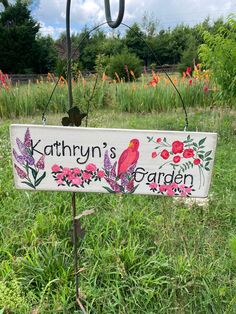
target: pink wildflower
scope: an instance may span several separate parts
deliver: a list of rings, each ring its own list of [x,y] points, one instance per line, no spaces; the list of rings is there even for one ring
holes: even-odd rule
[[[73,170],[73,174],[77,175],[81,173],[81,170],[78,168],[74,168]]]
[[[166,191],[167,187],[166,185],[160,185],[159,191],[162,193],[162,192]]]
[[[62,180],[64,177],[65,176],[61,173],[58,173],[56,176],[56,177],[58,180]]]
[[[42,155],[36,164],[36,168],[41,169],[39,170],[43,170],[45,167],[45,162],[44,161],[45,157],[46,156]]]
[[[156,189],[157,187],[157,183],[150,183],[149,185],[150,189]]]
[[[99,170],[97,174],[98,177],[100,178],[104,178],[105,174],[106,173],[102,170]]]
[[[189,194],[190,193],[192,192],[192,188],[191,187],[187,187],[186,189],[185,187],[185,192]]]
[[[62,173],[67,176],[71,175],[71,169],[66,167],[62,169]]]
[[[83,172],[82,176],[84,180],[89,180],[91,177],[92,176],[91,173],[85,172]]]
[[[93,172],[96,171],[97,168],[96,165],[91,163],[92,164],[88,164],[86,167],[86,170],[89,171]]]
[[[54,173],[61,171],[61,169],[59,165],[55,164],[54,164],[51,169],[52,169],[52,172],[56,172]]]
[[[82,179],[79,177],[75,177],[74,179],[73,177],[72,184],[75,185],[80,186],[82,183]]]
[[[24,171],[15,164],[14,165],[14,166],[19,177],[22,179],[26,178],[27,176],[26,172]]]

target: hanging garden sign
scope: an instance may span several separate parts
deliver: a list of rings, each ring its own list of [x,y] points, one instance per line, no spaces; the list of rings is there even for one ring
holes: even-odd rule
[[[136,130],[114,129],[82,128],[27,125],[11,125],[11,139],[15,184],[18,189],[43,190],[83,192],[98,192],[132,194],[145,194],[190,197],[206,197],[208,194],[211,178],[217,139],[217,133]]]

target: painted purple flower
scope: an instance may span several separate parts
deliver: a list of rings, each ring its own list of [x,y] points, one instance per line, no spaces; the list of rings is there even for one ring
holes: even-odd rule
[[[30,132],[28,127],[25,134],[24,143],[24,145],[29,148],[31,145],[31,137]]]
[[[117,193],[121,192],[121,188],[117,182],[109,178],[105,178],[105,179],[111,187],[113,191]]]
[[[21,179],[25,179],[27,176],[26,172],[25,172],[15,164],[14,165],[14,166],[18,175]]]
[[[16,138],[16,142],[21,154],[25,157],[25,156],[29,156],[30,155],[28,150],[25,144],[21,142],[22,141],[18,138]]]
[[[134,178],[132,179],[131,180],[127,185],[126,188],[128,192],[131,192],[134,188]]]
[[[128,174],[126,175],[132,175],[136,167],[137,163],[135,163],[129,167],[126,173]]]
[[[17,154],[18,153],[14,150],[16,149],[13,149],[13,154],[15,158],[15,159],[19,164],[23,165],[25,160],[24,161],[24,157]]]
[[[25,163],[26,162],[30,165],[34,165],[35,161],[33,157],[29,155],[28,155],[24,156]]]
[[[110,177],[113,179],[117,178],[116,177],[116,167],[117,163],[116,161],[112,167],[110,174]]]
[[[124,174],[122,174],[121,177],[121,185],[122,187],[126,187],[128,185],[129,181],[126,175]]]
[[[108,154],[108,150],[106,150],[104,157],[104,168],[107,172],[108,171],[112,169],[112,165]]]
[[[41,169],[39,170],[44,170],[45,166],[45,161],[44,163],[45,157],[46,156],[42,155],[36,164],[36,168]]]

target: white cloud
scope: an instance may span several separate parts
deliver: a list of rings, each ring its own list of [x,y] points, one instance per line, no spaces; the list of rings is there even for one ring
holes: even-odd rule
[[[208,16],[215,19],[221,16],[227,16],[229,13],[236,12],[236,4],[231,0],[227,0],[223,5],[221,0],[194,0],[190,1],[182,0],[145,0],[126,0],[126,7],[124,19],[124,23],[131,25],[134,21],[140,22],[145,12],[154,17],[159,21],[159,26],[164,28],[171,27],[182,22],[186,24],[193,25],[204,20]],[[105,17],[104,0],[72,0],[71,7],[71,22],[72,28],[78,31],[85,25],[91,25],[100,23],[105,21]],[[35,18],[43,22],[43,32],[53,33],[54,38],[60,29],[65,30],[65,22],[66,0],[39,0],[38,6],[33,13]],[[116,19],[118,11],[119,0],[110,0],[113,19]]]

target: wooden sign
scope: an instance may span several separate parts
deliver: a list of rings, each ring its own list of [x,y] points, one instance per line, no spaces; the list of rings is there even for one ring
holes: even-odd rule
[[[132,194],[144,194],[189,197],[206,197],[208,194],[211,178],[217,139],[217,134],[213,133],[137,130],[113,129],[83,128],[28,125],[11,125],[11,136],[12,154],[15,183],[18,189],[84,192],[98,192]]]

